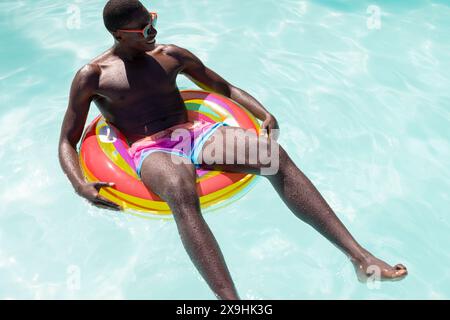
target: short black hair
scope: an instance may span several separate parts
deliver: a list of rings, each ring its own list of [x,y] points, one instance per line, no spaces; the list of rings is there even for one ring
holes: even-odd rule
[[[114,32],[126,25],[132,21],[133,15],[136,11],[146,10],[144,6],[140,1],[136,0],[109,0],[105,6],[103,12],[103,17],[105,26],[110,32]]]

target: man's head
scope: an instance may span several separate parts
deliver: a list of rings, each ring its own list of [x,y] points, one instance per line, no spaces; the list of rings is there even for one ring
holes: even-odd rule
[[[153,18],[141,2],[137,0],[109,0],[104,8],[103,15],[105,27],[114,37],[118,41],[123,45],[139,49],[149,50],[151,46],[154,46],[154,39],[157,33],[152,25],[148,30],[146,39],[142,32],[128,32],[131,30],[142,30],[151,23]]]

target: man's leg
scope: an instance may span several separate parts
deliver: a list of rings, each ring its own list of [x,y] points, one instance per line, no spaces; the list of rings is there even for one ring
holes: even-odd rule
[[[269,180],[284,202],[297,217],[309,224],[344,252],[351,260],[354,265],[359,279],[364,280],[378,268],[381,279],[397,279],[407,275],[407,270],[403,265],[399,264],[393,267],[375,257],[359,245],[333,211],[319,192],[310,181],[295,164],[284,149],[277,144],[279,152],[278,163],[279,170],[274,174],[264,176]],[[250,152],[255,145],[259,155],[262,151],[271,150],[270,143],[277,145],[276,141],[271,141],[263,137],[259,137],[255,134],[245,137],[234,133],[242,129],[234,127],[222,127],[215,132],[204,145],[198,159],[203,169],[212,169],[235,172],[241,172],[257,174],[262,174],[269,165],[261,163],[261,158]],[[222,159],[228,162],[221,164],[216,162],[218,158],[217,152],[223,153]],[[239,146],[245,145],[245,152],[239,152]],[[227,139],[227,131],[229,137],[236,137],[233,139]]]
[[[238,295],[217,242],[203,218],[201,213],[199,200],[196,189],[196,174],[194,165],[190,163],[175,164],[171,157],[177,157],[168,153],[156,152],[148,156],[144,161],[141,170],[142,181],[148,188],[167,202],[173,213],[182,242],[195,266],[218,298],[223,299],[239,299]]]

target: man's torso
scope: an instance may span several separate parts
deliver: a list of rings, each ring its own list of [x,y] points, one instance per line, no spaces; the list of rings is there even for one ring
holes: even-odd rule
[[[130,143],[175,125],[187,122],[187,112],[181,96],[176,84],[176,77],[182,69],[182,63],[172,55],[168,54],[168,46],[159,45],[155,50],[148,52],[145,57],[130,61],[122,60],[110,50],[93,60],[91,64],[98,66],[100,73],[98,86],[93,100],[105,118],[119,129],[127,138]]]

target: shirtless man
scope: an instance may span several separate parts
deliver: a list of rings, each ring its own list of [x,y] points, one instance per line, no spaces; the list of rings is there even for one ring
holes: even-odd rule
[[[106,5],[103,12],[105,25],[115,40],[113,47],[80,69],[73,80],[68,106],[62,126],[59,147],[59,156],[61,165],[77,193],[94,205],[104,208],[120,210],[119,206],[100,196],[99,188],[114,186],[108,182],[87,183],[81,171],[76,148],[82,135],[91,102],[94,101],[106,120],[116,126],[132,144],[169,128],[188,124],[187,112],[176,84],[177,74],[183,74],[202,86],[236,101],[249,110],[252,114],[263,122],[262,128],[275,132],[278,127],[276,119],[255,99],[244,91],[232,85],[206,66],[193,54],[187,50],[173,45],[155,44],[157,14],[151,13],[138,0],[111,0]],[[267,178],[289,209],[300,219],[309,224],[346,254],[354,266],[360,281],[368,278],[375,268],[379,270],[381,280],[399,280],[408,274],[406,268],[400,264],[392,266],[375,257],[358,244],[311,182],[294,163],[284,149],[274,139],[254,134],[250,139],[259,146],[275,143],[279,149],[279,168],[275,174],[262,175],[264,164],[233,156],[233,163],[220,164],[211,162],[211,155],[203,153],[204,148],[214,142],[216,137],[240,129],[232,126],[220,126],[213,128],[206,128],[210,135],[206,142],[199,150],[198,158],[187,155],[188,161],[174,161],[175,154],[167,152],[150,152],[141,154],[139,173],[145,186],[166,201],[171,209],[183,244],[193,262],[216,296],[221,299],[240,299],[216,240],[202,217],[196,187],[196,167],[226,171],[258,174]],[[223,153],[234,152],[233,148],[226,148],[227,140],[217,139],[224,142]]]

